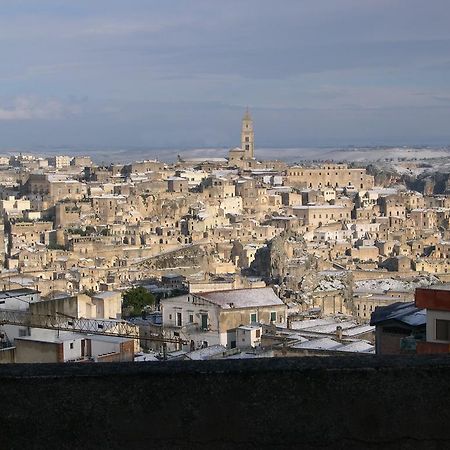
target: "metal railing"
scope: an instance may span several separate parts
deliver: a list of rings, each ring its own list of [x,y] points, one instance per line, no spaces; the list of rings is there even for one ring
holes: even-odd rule
[[[167,338],[157,334],[144,337],[139,337],[139,329],[133,324],[123,320],[77,318],[58,313],[54,315],[34,314],[28,311],[0,309],[0,325],[13,325],[34,328],[40,328],[78,333],[120,337],[165,342],[169,343],[184,344],[183,340],[175,338]]]

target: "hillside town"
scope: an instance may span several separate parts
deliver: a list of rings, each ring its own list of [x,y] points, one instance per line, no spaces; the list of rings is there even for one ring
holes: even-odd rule
[[[411,180],[411,174],[421,168],[420,162],[403,160],[396,174],[387,174],[382,164],[318,161],[291,164],[278,160],[258,160],[252,117],[247,109],[242,121],[240,146],[230,150],[227,158],[187,158],[181,155],[172,163],[152,159],[121,164],[96,165],[90,157],[61,155],[46,158],[27,154],[0,157],[0,211],[3,219],[0,230],[0,362],[136,361],[185,360],[286,356],[391,353],[433,351],[433,341],[448,351],[450,336],[448,313],[439,319],[427,317],[435,304],[429,298],[448,295],[450,278],[450,178]],[[124,294],[141,287],[153,300],[133,314],[124,305]]]

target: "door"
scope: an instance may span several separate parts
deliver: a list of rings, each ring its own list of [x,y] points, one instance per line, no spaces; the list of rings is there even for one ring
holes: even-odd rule
[[[201,328],[204,330],[206,330],[208,326],[208,315],[206,314],[202,314],[201,319]]]

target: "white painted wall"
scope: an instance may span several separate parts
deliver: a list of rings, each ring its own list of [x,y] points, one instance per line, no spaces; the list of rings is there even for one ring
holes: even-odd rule
[[[192,296],[188,295],[173,299],[161,300],[162,310],[163,327],[168,328],[177,327],[176,314],[181,312],[182,316],[182,328],[190,322],[189,316],[193,314],[193,323],[200,327],[202,323],[202,314],[208,314],[208,325],[211,331],[218,331],[218,307],[204,302],[192,302]],[[188,296],[190,300],[188,302]]]
[[[63,341],[63,349],[64,361],[67,361],[77,359],[81,357],[81,344],[82,338],[76,339]],[[73,348],[70,348],[72,344]]]
[[[249,330],[248,327],[238,327],[236,330],[236,344],[237,348],[247,348],[259,346],[261,341],[262,331],[262,327],[253,327]],[[258,329],[259,331],[259,337],[256,336]]]
[[[438,319],[450,321],[450,311],[440,311],[427,309],[427,313],[426,336],[426,341],[432,342],[447,343],[447,341],[436,340],[436,319]]]
[[[110,353],[120,352],[120,342],[113,342],[98,340],[95,339],[95,337],[91,337],[91,352],[93,357]]]

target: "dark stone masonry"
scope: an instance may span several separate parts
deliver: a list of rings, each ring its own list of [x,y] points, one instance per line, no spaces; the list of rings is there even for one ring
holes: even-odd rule
[[[362,449],[370,448],[407,449],[450,448],[450,358],[446,356],[362,357],[320,357],[274,359],[149,363],[0,365],[1,448],[15,449],[118,448],[190,448],[213,449],[305,448]]]

